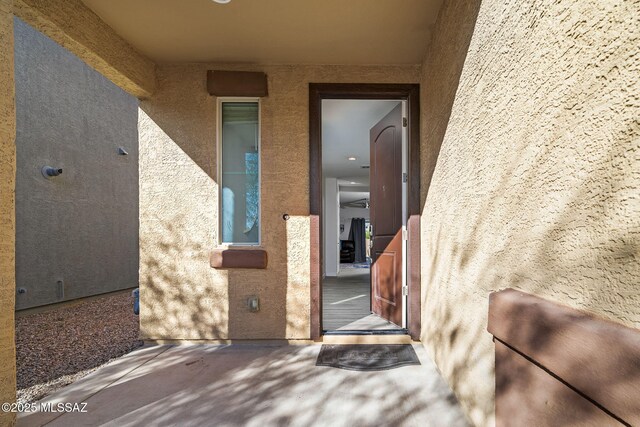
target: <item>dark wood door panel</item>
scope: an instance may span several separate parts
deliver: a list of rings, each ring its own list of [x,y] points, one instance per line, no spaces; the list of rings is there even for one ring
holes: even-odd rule
[[[387,126],[381,130],[376,139],[372,142],[376,146],[372,149],[373,157],[371,170],[375,172],[374,184],[371,188],[372,195],[370,200],[375,200],[375,234],[382,236],[393,236],[402,225],[401,215],[402,211],[402,191],[400,178],[402,173],[401,145],[397,147],[396,141],[401,140],[401,135],[396,135],[402,131],[394,126]]]
[[[374,297],[382,301],[387,304],[396,305],[396,298],[395,289],[393,286],[393,281],[395,278],[395,270],[397,255],[395,252],[387,252],[379,251],[375,254],[377,259],[373,269],[373,274],[377,276],[374,282]],[[392,273],[378,275],[378,270],[384,270]]]
[[[379,238],[374,241],[374,247],[372,253],[375,259],[372,265],[371,273],[372,279],[372,311],[382,317],[398,325],[402,325],[402,294],[401,290],[402,278],[402,233],[398,232],[395,236],[391,238],[387,237]],[[400,286],[396,286],[399,282]]]
[[[372,273],[375,277],[373,291],[374,289],[374,298],[379,299],[388,304],[396,305],[396,293],[393,285],[397,274],[396,267],[398,257],[402,255],[387,247],[392,243],[392,238],[385,238],[378,239],[374,247],[374,253],[376,260],[372,267]]]
[[[377,123],[370,131],[370,149],[371,153],[370,184],[370,220],[373,227],[371,307],[374,313],[398,325],[402,325],[402,178],[402,106],[400,102],[394,109]]]

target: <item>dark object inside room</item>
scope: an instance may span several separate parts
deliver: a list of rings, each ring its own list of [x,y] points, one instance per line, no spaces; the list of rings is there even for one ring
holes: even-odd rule
[[[353,263],[355,260],[355,245],[354,241],[350,240],[341,240],[340,259],[340,263]]]

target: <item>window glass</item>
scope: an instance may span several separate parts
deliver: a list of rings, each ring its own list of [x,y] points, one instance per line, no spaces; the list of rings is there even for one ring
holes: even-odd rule
[[[222,101],[221,106],[221,135],[222,165],[221,229],[222,243],[247,244],[259,244],[260,233],[259,228],[260,207],[259,170],[259,102],[230,102]]]

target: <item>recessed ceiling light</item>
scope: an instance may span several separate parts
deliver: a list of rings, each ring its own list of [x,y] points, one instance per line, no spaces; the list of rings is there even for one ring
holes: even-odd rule
[[[351,181],[350,184],[357,184],[357,182],[355,182]]]
[[[230,2],[232,0],[212,0],[215,2],[221,4],[226,4]]]
[[[356,157],[355,157],[351,156],[353,157],[348,157],[348,160],[351,161],[355,161],[356,159]]]

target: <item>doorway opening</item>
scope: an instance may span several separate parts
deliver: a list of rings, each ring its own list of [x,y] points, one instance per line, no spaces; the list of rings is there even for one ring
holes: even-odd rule
[[[323,239],[322,316],[324,333],[363,331],[401,331],[407,326],[402,307],[406,306],[402,292],[404,249],[400,239],[392,255],[397,262],[385,263],[384,251],[391,241],[383,242],[385,247],[378,247],[376,240],[385,239],[384,234],[379,236],[378,227],[388,234],[401,233],[406,225],[402,220],[406,197],[402,180],[406,142],[405,129],[401,124],[407,107],[403,100],[323,99],[321,105],[323,200]],[[378,271],[377,277],[371,273],[382,262],[382,271]]]
[[[312,338],[316,339],[323,334],[386,334],[409,333],[413,338],[419,335],[419,261],[415,242],[419,241],[415,218],[419,208],[418,99],[418,85],[310,84],[310,136],[312,247],[311,284]]]

